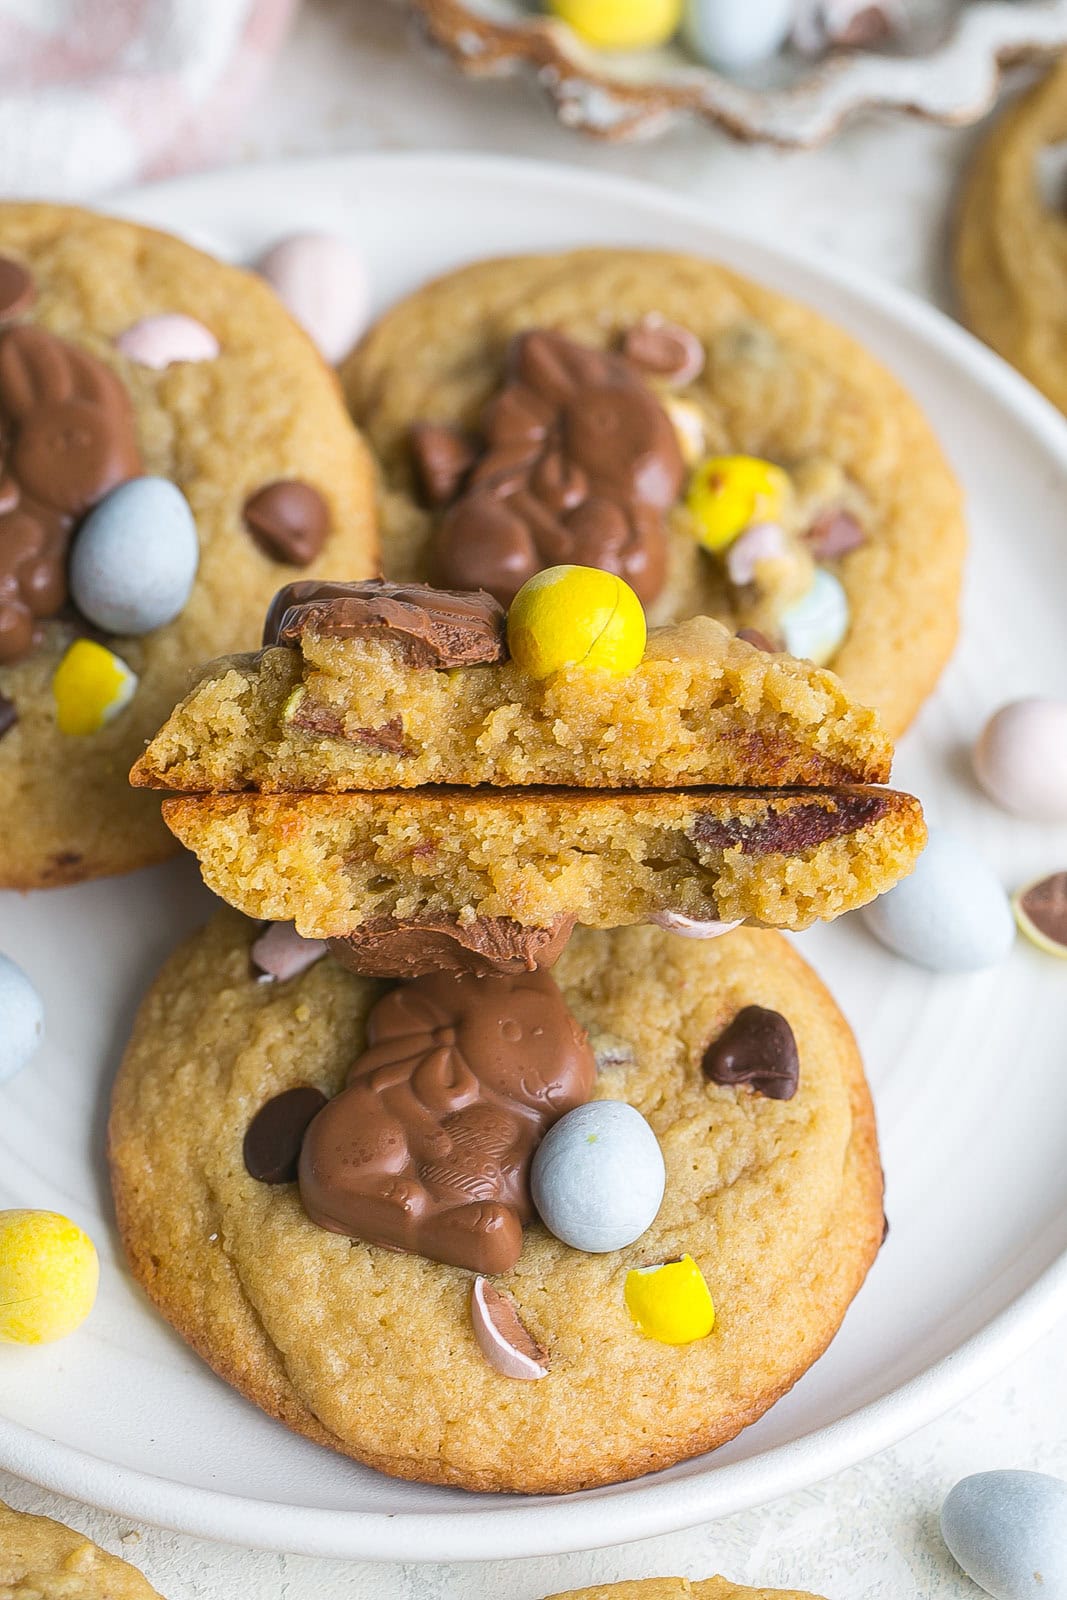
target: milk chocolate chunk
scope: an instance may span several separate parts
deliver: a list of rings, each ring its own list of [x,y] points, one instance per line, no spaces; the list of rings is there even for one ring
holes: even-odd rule
[[[686,473],[675,431],[660,401],[623,356],[587,348],[556,332],[536,330],[517,335],[510,346],[504,385],[488,406],[484,420],[485,448],[467,476],[465,488],[435,531],[430,558],[436,580],[455,589],[485,588],[506,606],[527,579],[546,566],[568,563],[596,566],[625,578],[646,605],[658,596],[666,577],[667,536],[664,514],[680,495]]]
[[[424,500],[430,507],[440,507],[448,504],[458,495],[464,480],[477,456],[477,449],[473,441],[459,429],[444,424],[418,423],[411,427],[409,437],[414,465]]]
[[[265,1103],[256,1114],[246,1131],[243,1147],[244,1164],[250,1176],[257,1181],[272,1185],[296,1182],[301,1147],[308,1125],[327,1103],[326,1095],[313,1086],[301,1086],[281,1093]]]
[[[622,341],[622,354],[631,364],[655,377],[680,385],[693,381],[703,369],[705,358],[704,347],[693,331],[652,312],[626,331]]]
[[[19,262],[10,257],[0,255],[0,324],[15,320],[31,308],[36,298],[36,288],[30,272]]]
[[[363,976],[413,978],[436,971],[481,975],[530,971],[553,966],[566,944],[575,924],[574,916],[560,915],[547,927],[533,928],[506,917],[480,917],[465,925],[456,918],[441,915],[409,920],[383,917],[366,922],[349,935],[328,941],[331,954],[351,971]]]
[[[848,510],[836,509],[821,513],[806,531],[805,538],[811,552],[817,561],[836,559],[863,545],[866,541],[867,535],[858,520]]]
[[[539,972],[481,977],[437,972],[397,986],[376,1003],[367,1019],[366,1048],[349,1072],[348,1087],[313,1120],[304,1139],[299,1175],[301,1197],[310,1218],[322,1228],[480,1273],[499,1274],[514,1266],[521,1251],[523,1225],[533,1218],[528,1172],[533,1152],[549,1125],[591,1096],[597,1069],[588,1043],[549,973]]]
[[[324,545],[329,531],[330,513],[323,496],[309,484],[294,479],[277,481],[263,487],[246,500],[243,510],[244,521],[256,544],[272,559],[283,564],[306,566],[316,559]]]
[[[18,660],[33,648],[41,619],[56,616],[67,602],[67,549],[75,524],[115,486],[141,473],[134,415],[126,391],[116,376],[95,357],[39,327],[20,324],[0,332],[0,662]]]
[[[726,820],[703,814],[697,817],[691,828],[691,836],[696,843],[723,850],[740,847],[743,854],[755,856],[779,853],[797,853],[868,826],[885,814],[887,802],[878,793],[839,791],[827,794],[817,801],[807,799],[810,791],[783,790],[782,795],[805,796],[805,802],[776,810],[772,808],[763,819],[750,823],[741,817]]]
[[[703,1061],[703,1071],[711,1081],[725,1086],[746,1085],[765,1097],[781,1100],[791,1099],[797,1091],[799,1080],[799,1061],[795,1038],[790,1024],[780,1013],[751,1004],[740,1011],[719,1038],[708,1046]]]
[[[298,645],[306,631],[337,638],[374,638],[392,643],[408,666],[434,668],[503,662],[507,657],[505,612],[487,592],[453,593],[423,584],[368,580],[356,582],[296,582],[281,589],[270,606],[264,629],[264,644]]]
[[[1038,931],[1054,944],[1067,947],[1067,872],[1059,871],[1031,885],[1019,898],[1019,908]]]
[[[0,740],[16,725],[18,719],[17,709],[15,703],[0,692]]]

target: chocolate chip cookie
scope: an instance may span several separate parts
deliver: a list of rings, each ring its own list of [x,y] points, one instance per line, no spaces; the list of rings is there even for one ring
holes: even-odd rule
[[[20,1513],[0,1502],[0,1596],[5,1600],[159,1600],[159,1596],[142,1575],[124,1561],[105,1553],[87,1538],[51,1519]]]
[[[849,1027],[811,970],[778,934],[745,929],[711,943],[691,943],[649,928],[575,933],[554,970],[556,997],[580,1027],[566,1084],[529,1054],[541,1009],[501,1010],[475,1042],[440,973],[429,992],[357,978],[325,954],[288,979],[262,982],[251,958],[258,928],[228,909],[172,956],[144,1002],[115,1085],[109,1150],[118,1218],[131,1267],[161,1311],[218,1372],[267,1411],[307,1437],[398,1476],[483,1490],[563,1492],[630,1478],[713,1448],[759,1417],[825,1350],[877,1251],[883,1230],[881,1175],[870,1099]],[[501,1093],[517,1108],[556,1095],[553,1117],[590,1092],[599,1101],[625,1101],[647,1117],[665,1159],[665,1195],[657,1218],[632,1246],[595,1255],[567,1246],[536,1221],[526,1223],[517,1264],[489,1279],[446,1261],[436,1227],[412,1236],[381,1232],[384,1203],[396,1229],[411,1198],[445,1197],[493,1238],[503,1225],[491,1196],[513,1180],[501,1169],[517,1110],[498,1116]],[[714,1299],[715,1325],[681,1345],[641,1330],[626,1293],[645,1268],[674,1263],[704,1280]],[[778,1013],[797,1055],[789,1097],[758,1092],[727,1033],[750,1007]],[[310,1147],[318,1119],[341,1113],[370,1080],[388,1114],[372,1140],[353,1126]]]
[[[370,462],[321,359],[263,282],[165,235],[129,223],[47,203],[0,205],[0,813],[0,885],[23,888],[60,884],[130,869],[165,857],[174,848],[153,798],[128,789],[128,767],[186,686],[190,669],[211,654],[255,645],[264,609],[279,584],[301,572],[367,575],[376,565]],[[181,524],[137,511],[147,484]]]

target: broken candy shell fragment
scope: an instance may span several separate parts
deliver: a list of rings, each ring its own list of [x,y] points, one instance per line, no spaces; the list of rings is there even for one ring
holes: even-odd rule
[[[71,645],[61,660],[52,679],[57,723],[61,733],[72,736],[84,736],[96,733],[117,716],[132,699],[138,684],[138,677],[123,660],[104,646],[92,640],[80,638]]]
[[[525,1328],[511,1300],[490,1284],[483,1275],[474,1279],[471,1292],[471,1318],[476,1341],[485,1360],[503,1376],[521,1380],[535,1380],[547,1376],[548,1369],[546,1353]]]
[[[253,964],[265,978],[282,981],[301,974],[326,954],[326,943],[321,940],[305,938],[297,932],[293,923],[271,923],[252,944],[250,953]]]
[[[684,1344],[694,1342],[708,1336],[714,1327],[715,1313],[711,1295],[700,1268],[688,1253],[678,1260],[629,1270],[626,1278],[624,1292],[627,1307],[638,1330],[647,1337],[669,1344]]]
[[[508,612],[508,647],[517,665],[536,679],[547,678],[557,671],[576,667],[623,677],[636,669],[644,653],[647,631],[643,608],[634,590],[618,576],[595,568],[577,565],[562,565],[545,569],[530,578],[517,593]]]

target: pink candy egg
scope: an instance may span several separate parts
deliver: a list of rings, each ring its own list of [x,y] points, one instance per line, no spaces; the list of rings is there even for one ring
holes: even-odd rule
[[[1032,696],[1009,703],[999,709],[986,724],[973,750],[974,771],[982,787],[1001,807],[1023,817],[1043,821],[1067,820],[1067,702]]]
[[[179,313],[161,313],[140,319],[116,338],[115,343],[120,352],[136,364],[158,370],[180,363],[197,362],[215,359],[219,353],[219,344],[213,333],[195,318]]]
[[[298,322],[305,328],[327,361],[335,365],[350,350],[365,327],[369,314],[369,285],[365,264],[359,251],[347,241],[327,234],[297,234],[281,239],[262,256],[256,266]]]

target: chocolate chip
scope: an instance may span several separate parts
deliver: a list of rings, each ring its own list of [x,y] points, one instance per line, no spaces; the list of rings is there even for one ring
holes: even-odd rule
[[[1037,930],[1054,943],[1067,947],[1067,871],[1059,871],[1030,886],[1019,898],[1019,907]]]
[[[505,612],[498,602],[485,592],[452,593],[423,584],[399,584],[380,580],[317,583],[306,579],[286,586],[275,596],[265,621],[263,644],[298,645],[305,632],[333,638],[371,638],[391,643],[407,667],[434,668],[503,662],[507,657]]]
[[[691,330],[651,313],[629,329],[623,337],[621,351],[624,358],[647,374],[677,384],[685,384],[696,378],[703,368],[705,360],[704,346]]]
[[[243,509],[244,520],[256,544],[274,561],[299,567],[309,565],[321,552],[329,530],[330,514],[323,496],[310,485],[295,479],[278,481],[264,487],[248,498]]]
[[[751,1004],[740,1011],[719,1038],[708,1046],[703,1061],[703,1072],[713,1082],[726,1086],[746,1085],[765,1097],[781,1100],[791,1099],[797,1091],[799,1079],[799,1060],[794,1034],[788,1021],[778,1012]]]
[[[0,323],[14,320],[30,309],[36,298],[36,289],[32,276],[22,264],[7,256],[0,256]]]
[[[305,1133],[312,1120],[327,1103],[326,1096],[312,1086],[302,1086],[281,1093],[265,1103],[256,1114],[246,1132],[243,1145],[244,1164],[250,1176],[257,1181],[272,1185],[296,1182],[301,1149]]]
[[[507,917],[477,917],[467,925],[447,916],[401,919],[386,917],[371,919],[350,935],[328,941],[330,952],[342,965],[363,976],[411,978],[438,971],[484,975],[496,972],[522,972],[553,966],[573,931],[575,917],[561,913],[548,927],[527,927]]]
[[[448,504],[457,496],[477,454],[476,447],[468,436],[459,429],[444,424],[418,423],[411,427],[409,437],[413,460],[423,497],[429,506],[436,508]]]
[[[758,629],[746,627],[738,630],[736,637],[765,653],[779,653],[779,648],[763,633]]]
[[[16,725],[18,719],[17,709],[14,702],[4,695],[0,693],[0,740]]]
[[[890,1229],[890,1223],[887,1215],[883,1214],[883,1226],[881,1240],[883,1246],[889,1237]]]
[[[835,559],[846,554],[864,544],[868,538],[859,521],[847,510],[835,509],[821,513],[812,523],[804,536],[812,554],[817,561]]]
[[[705,813],[696,816],[690,831],[694,842],[725,851],[739,846],[746,856],[800,852],[837,837],[855,832],[877,821],[886,813],[887,801],[877,793],[840,791],[826,795],[822,801],[808,801],[805,797],[782,793],[777,805],[769,804],[765,815],[751,820],[739,817],[726,820]]]

